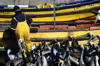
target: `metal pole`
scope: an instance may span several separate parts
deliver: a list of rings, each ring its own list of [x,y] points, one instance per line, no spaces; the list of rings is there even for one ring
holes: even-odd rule
[[[29,0],[29,5],[31,5],[31,0]]]
[[[55,0],[53,0],[53,4],[54,8],[53,7],[54,15],[54,31],[55,29]]]
[[[13,0],[14,4],[15,6],[15,0]]]
[[[24,0],[23,1],[23,6],[24,4]]]

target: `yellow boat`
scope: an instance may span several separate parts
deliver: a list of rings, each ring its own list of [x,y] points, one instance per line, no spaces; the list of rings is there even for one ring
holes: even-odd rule
[[[60,7],[56,6],[55,9],[55,16],[56,14],[55,21],[58,22],[70,21],[74,20],[83,19],[92,17],[96,17],[94,16],[96,15],[91,12],[95,10],[96,11],[98,11],[100,8],[100,1],[98,0],[94,0],[96,1],[81,2],[83,3],[79,2],[74,4],[66,4],[62,6],[58,6]],[[25,14],[29,15],[33,20],[33,22],[54,22],[54,18],[53,14],[54,14],[53,8],[50,4],[51,8],[45,7],[49,5],[47,4],[41,4],[43,5],[40,4],[41,7],[39,8],[40,7],[36,8],[32,8],[34,9],[30,8],[22,9],[22,12]],[[4,9],[0,9],[0,21],[11,21],[12,16],[15,14],[12,9],[8,8],[2,8]]]
[[[44,8],[30,9],[22,9],[22,12],[25,14],[29,15],[33,20],[33,22],[49,22],[47,23],[32,23],[31,27],[35,25],[36,26],[37,24],[39,28],[40,27],[41,30],[37,31],[39,32],[31,32],[30,39],[31,37],[32,44],[36,43],[38,45],[39,42],[46,41],[47,44],[51,41],[55,39],[55,38],[59,38],[57,39],[62,40],[68,38],[68,36],[72,36],[71,35],[75,37],[91,32],[95,34],[96,35],[98,35],[100,31],[99,31],[100,29],[86,30],[89,26],[87,25],[86,27],[86,24],[88,24],[88,22],[83,22],[83,25],[79,23],[75,22],[73,23],[67,22],[66,24],[66,21],[76,20],[90,17],[94,17],[95,16],[92,12],[93,10],[97,10],[96,11],[100,9],[100,1],[99,0],[93,1],[92,1],[84,3],[80,3],[72,5],[59,6],[58,8],[56,5],[55,11],[56,15],[55,20],[57,25],[57,22],[59,22],[58,25],[60,22],[60,26],[62,27],[61,25],[65,25],[64,27],[66,27],[62,29],[58,28],[61,30],[56,29],[58,30],[45,30],[41,28],[46,28],[42,25],[46,24],[49,25],[50,28],[49,29],[53,28],[51,27],[50,27],[52,22],[52,27],[53,25],[53,20],[54,22],[53,17],[54,19],[53,14],[53,8],[46,8],[48,7]],[[18,45],[14,35],[12,34],[15,34],[10,32],[12,31],[8,30],[8,28],[3,30],[2,27],[4,27],[8,25],[10,26],[11,23],[8,21],[12,21],[11,20],[12,15],[14,15],[14,11],[13,13],[12,9],[4,8],[2,9],[0,9],[0,29],[1,27],[0,32],[0,37],[1,41],[0,42],[1,42],[0,46],[1,50],[3,48],[18,48]],[[85,40],[81,41],[79,39],[79,44],[83,44],[84,43],[85,45],[88,40]],[[78,28],[74,27],[73,29],[73,24],[74,26],[76,25],[77,27]],[[89,23],[90,25],[92,22]],[[56,25],[55,27],[57,27]]]
[[[88,33],[91,32],[95,35],[99,35],[100,33],[100,27],[94,26],[93,27],[94,23],[93,21],[89,22],[82,22],[80,19],[79,21],[81,22],[72,22],[72,23],[70,22],[57,24],[56,23],[55,28],[54,30],[54,25],[50,23],[51,24],[43,24],[45,23],[38,24],[40,23],[36,24],[32,23],[30,27],[30,32],[31,30],[30,37],[33,45],[35,43],[38,47],[39,42],[44,42],[45,40],[46,44],[48,44],[53,40],[57,38],[60,42],[61,41],[64,40],[68,38],[68,36],[73,36],[75,37],[83,35]],[[17,49],[19,48],[17,42],[18,42],[15,37],[14,33],[12,33],[12,31],[8,28],[10,28],[10,24],[12,23],[8,23],[5,22],[1,23],[0,24],[1,24],[0,27],[0,45],[1,49],[6,48],[4,49],[9,48]],[[79,44],[86,44],[88,40],[89,39],[81,39],[83,40],[78,40]],[[96,45],[98,42],[99,41],[96,41]],[[37,26],[39,27],[36,27]]]
[[[80,29],[82,30],[76,29],[77,30],[73,29],[75,30],[70,29],[72,30],[61,30],[60,31],[58,30],[59,31],[55,30],[47,31],[49,30],[45,31],[41,31],[35,32],[30,33],[30,37],[32,42],[32,44],[36,44],[38,47],[40,41],[41,42],[46,42],[46,44],[49,44],[52,40],[57,39],[60,41],[62,41],[68,39],[68,36],[72,36],[75,37],[84,35],[90,32],[94,34],[95,35],[99,35],[100,33],[100,29],[96,30],[84,30]],[[1,50],[4,49],[10,48],[14,49],[18,49],[19,47],[18,46],[17,39],[16,41],[14,33],[10,32],[12,31],[8,29],[3,32],[0,32],[0,46]],[[85,39],[79,40],[78,41],[79,44],[87,44],[88,40],[86,37]],[[96,44],[99,42],[97,41],[93,42]],[[71,45],[71,40],[70,43]]]

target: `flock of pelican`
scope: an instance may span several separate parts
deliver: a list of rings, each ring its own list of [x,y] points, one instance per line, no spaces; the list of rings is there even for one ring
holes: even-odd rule
[[[31,52],[28,52],[24,43],[23,40],[19,39],[18,42],[19,48],[20,46],[20,51],[16,54],[13,53],[11,49],[9,49],[7,50],[7,54],[10,60],[7,62],[5,66],[99,66],[100,64],[100,59],[99,61],[100,55],[100,41],[98,41],[98,44],[94,44],[95,41],[100,40],[100,35],[96,35],[96,36],[92,33],[88,33],[80,37],[76,38],[72,36],[73,37],[70,37],[67,39],[60,42],[56,39],[54,39],[54,40],[49,43],[51,44],[46,45],[44,41],[44,43],[41,43],[40,41],[39,46],[36,46],[36,44],[33,44],[31,48]],[[79,45],[77,40],[80,39],[86,38],[88,37],[89,39],[87,43],[88,44],[86,44],[82,45],[84,44]],[[72,41],[70,45],[69,40],[71,40]],[[94,41],[94,37],[96,38]]]

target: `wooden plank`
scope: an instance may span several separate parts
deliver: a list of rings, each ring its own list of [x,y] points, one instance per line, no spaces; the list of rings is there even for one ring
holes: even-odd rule
[[[94,22],[95,21],[85,22],[76,22],[72,21],[74,22],[56,22],[56,25],[68,25],[81,24],[93,24]],[[54,23],[53,22],[49,22],[49,23],[46,22],[42,23],[44,22],[40,23],[38,22],[36,23],[32,22],[31,25],[54,25]],[[0,22],[0,25],[11,25],[11,22]]]

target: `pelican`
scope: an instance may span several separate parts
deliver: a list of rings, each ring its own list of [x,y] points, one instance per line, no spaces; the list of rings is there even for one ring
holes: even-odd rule
[[[95,50],[90,47],[89,49],[86,47],[83,59],[86,66],[95,66],[95,61],[94,63],[95,56],[92,52],[93,50]],[[90,56],[88,55],[91,54]],[[91,49],[92,49],[92,50],[91,51]]]
[[[42,46],[40,42],[39,44],[40,54],[37,59],[37,61],[35,65],[38,66],[48,66],[47,60],[46,59],[44,55],[42,55],[42,47],[41,49]]]
[[[15,56],[11,49],[8,49],[7,52],[7,54],[10,60],[12,60],[16,57]]]
[[[85,64],[83,60],[84,51],[84,47],[85,46],[81,45],[81,54],[79,62],[79,66],[85,66]]]

